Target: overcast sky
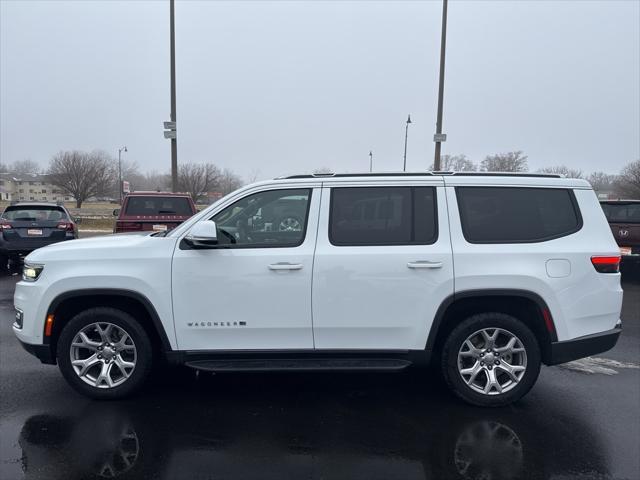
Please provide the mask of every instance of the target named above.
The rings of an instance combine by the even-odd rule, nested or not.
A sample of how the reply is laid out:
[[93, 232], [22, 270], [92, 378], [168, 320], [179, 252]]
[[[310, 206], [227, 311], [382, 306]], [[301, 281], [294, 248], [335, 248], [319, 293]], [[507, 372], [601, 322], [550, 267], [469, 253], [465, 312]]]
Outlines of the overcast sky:
[[[336, 171], [367, 171], [370, 149], [374, 151], [374, 170], [401, 170], [406, 115], [410, 112], [413, 122], [409, 129], [408, 170], [426, 169], [432, 162], [436, 112], [441, 13], [441, 1], [282, 1], [176, 1], [178, 162], [213, 162], [247, 177], [263, 178], [310, 171], [324, 165]], [[640, 5], [639, 1], [450, 1], [443, 126], [448, 138], [442, 153], [464, 153], [477, 162], [492, 153], [520, 149], [528, 155], [531, 170], [560, 163], [579, 169], [616, 172], [626, 163], [640, 158]], [[162, 121], [169, 120], [169, 1], [34, 1], [0, 0], [0, 103], [0, 160], [3, 164], [29, 157], [46, 167], [52, 154], [63, 149], [104, 149], [116, 155], [118, 146], [128, 145], [127, 159], [138, 163], [143, 170], [167, 171], [170, 164], [170, 144], [163, 137]]]

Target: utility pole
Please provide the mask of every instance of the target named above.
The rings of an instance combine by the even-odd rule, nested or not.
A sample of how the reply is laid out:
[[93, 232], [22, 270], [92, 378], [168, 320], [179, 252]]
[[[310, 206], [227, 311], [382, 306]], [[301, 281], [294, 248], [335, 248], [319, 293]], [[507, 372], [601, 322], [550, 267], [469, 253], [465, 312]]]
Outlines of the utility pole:
[[439, 172], [441, 161], [441, 142], [446, 141], [446, 135], [442, 134], [443, 95], [444, 91], [445, 58], [446, 44], [447, 7], [448, 5], [448, 0], [443, 0], [442, 19], [442, 23], [440, 61], [439, 84], [438, 103], [437, 111], [436, 132], [434, 136], [435, 147], [434, 164], [434, 170]]
[[404, 150], [404, 160], [403, 171], [406, 171], [407, 147], [408, 137], [408, 130], [409, 124], [413, 123], [412, 122], [409, 114], [406, 123], [405, 135]]
[[119, 182], [118, 186], [119, 196], [119, 202], [121, 206], [122, 204], [122, 200], [123, 200], [122, 196], [123, 190], [122, 167], [121, 169], [121, 154], [123, 151], [126, 152], [128, 151], [126, 146], [124, 146], [118, 149], [118, 176]]
[[371, 150], [370, 150], [369, 154], [370, 160], [370, 173], [372, 172], [372, 168], [373, 154]]
[[[176, 115], [176, 82], [175, 59], [175, 37], [174, 0], [170, 0], [170, 59], [171, 95], [171, 110], [170, 119], [173, 123], [175, 129]], [[172, 192], [178, 192], [178, 177], [177, 154], [177, 139], [175, 133], [171, 139], [171, 162]]]

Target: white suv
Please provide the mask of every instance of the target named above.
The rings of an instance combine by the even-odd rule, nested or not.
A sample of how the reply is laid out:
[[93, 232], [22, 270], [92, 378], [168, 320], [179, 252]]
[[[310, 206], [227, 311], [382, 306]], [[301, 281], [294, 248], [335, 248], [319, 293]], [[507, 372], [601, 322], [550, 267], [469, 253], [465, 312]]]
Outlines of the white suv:
[[29, 255], [15, 293], [16, 320], [12, 328], [24, 347], [46, 363], [57, 363], [68, 382], [80, 392], [96, 398], [119, 398], [141, 387], [154, 362], [164, 357], [170, 362], [212, 372], [295, 370], [399, 370], [438, 361], [447, 384], [463, 399], [476, 405], [497, 406], [519, 399], [535, 384], [542, 363], [552, 365], [612, 349], [621, 331], [620, 254], [594, 192], [586, 181], [547, 175], [479, 174], [432, 172], [418, 174], [302, 175], [249, 185], [224, 198], [169, 232], [98, 237], [48, 246]]

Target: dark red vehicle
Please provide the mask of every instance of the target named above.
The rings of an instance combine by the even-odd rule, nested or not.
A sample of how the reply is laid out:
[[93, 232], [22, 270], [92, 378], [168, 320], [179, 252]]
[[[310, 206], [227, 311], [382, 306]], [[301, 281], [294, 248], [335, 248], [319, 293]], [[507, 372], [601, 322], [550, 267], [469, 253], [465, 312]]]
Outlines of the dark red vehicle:
[[197, 212], [194, 202], [188, 194], [184, 194], [160, 192], [134, 192], [129, 194], [124, 198], [122, 208], [114, 210], [114, 214], [117, 218], [113, 233], [143, 231], [167, 231], [177, 226]]
[[621, 251], [623, 265], [635, 264], [636, 265], [640, 264], [640, 200], [612, 200], [600, 202], [610, 226], [615, 239], [619, 246]]

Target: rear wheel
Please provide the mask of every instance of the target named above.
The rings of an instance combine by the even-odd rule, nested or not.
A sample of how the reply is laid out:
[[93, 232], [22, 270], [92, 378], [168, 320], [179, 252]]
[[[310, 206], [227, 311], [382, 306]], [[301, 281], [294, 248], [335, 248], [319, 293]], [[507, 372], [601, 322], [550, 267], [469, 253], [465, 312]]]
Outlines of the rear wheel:
[[445, 342], [442, 355], [442, 372], [449, 387], [460, 397], [471, 404], [482, 406], [502, 406], [518, 400], [531, 389], [538, 377], [541, 362], [539, 345], [534, 335], [528, 327], [512, 316], [500, 313], [482, 313], [470, 317], [465, 320], [452, 331]]
[[66, 380], [80, 393], [98, 399], [113, 399], [125, 397], [140, 388], [148, 376], [151, 369], [152, 359], [152, 347], [147, 334], [135, 319], [127, 313], [113, 308], [97, 307], [79, 313], [64, 327], [59, 338], [57, 348], [58, 365]]

